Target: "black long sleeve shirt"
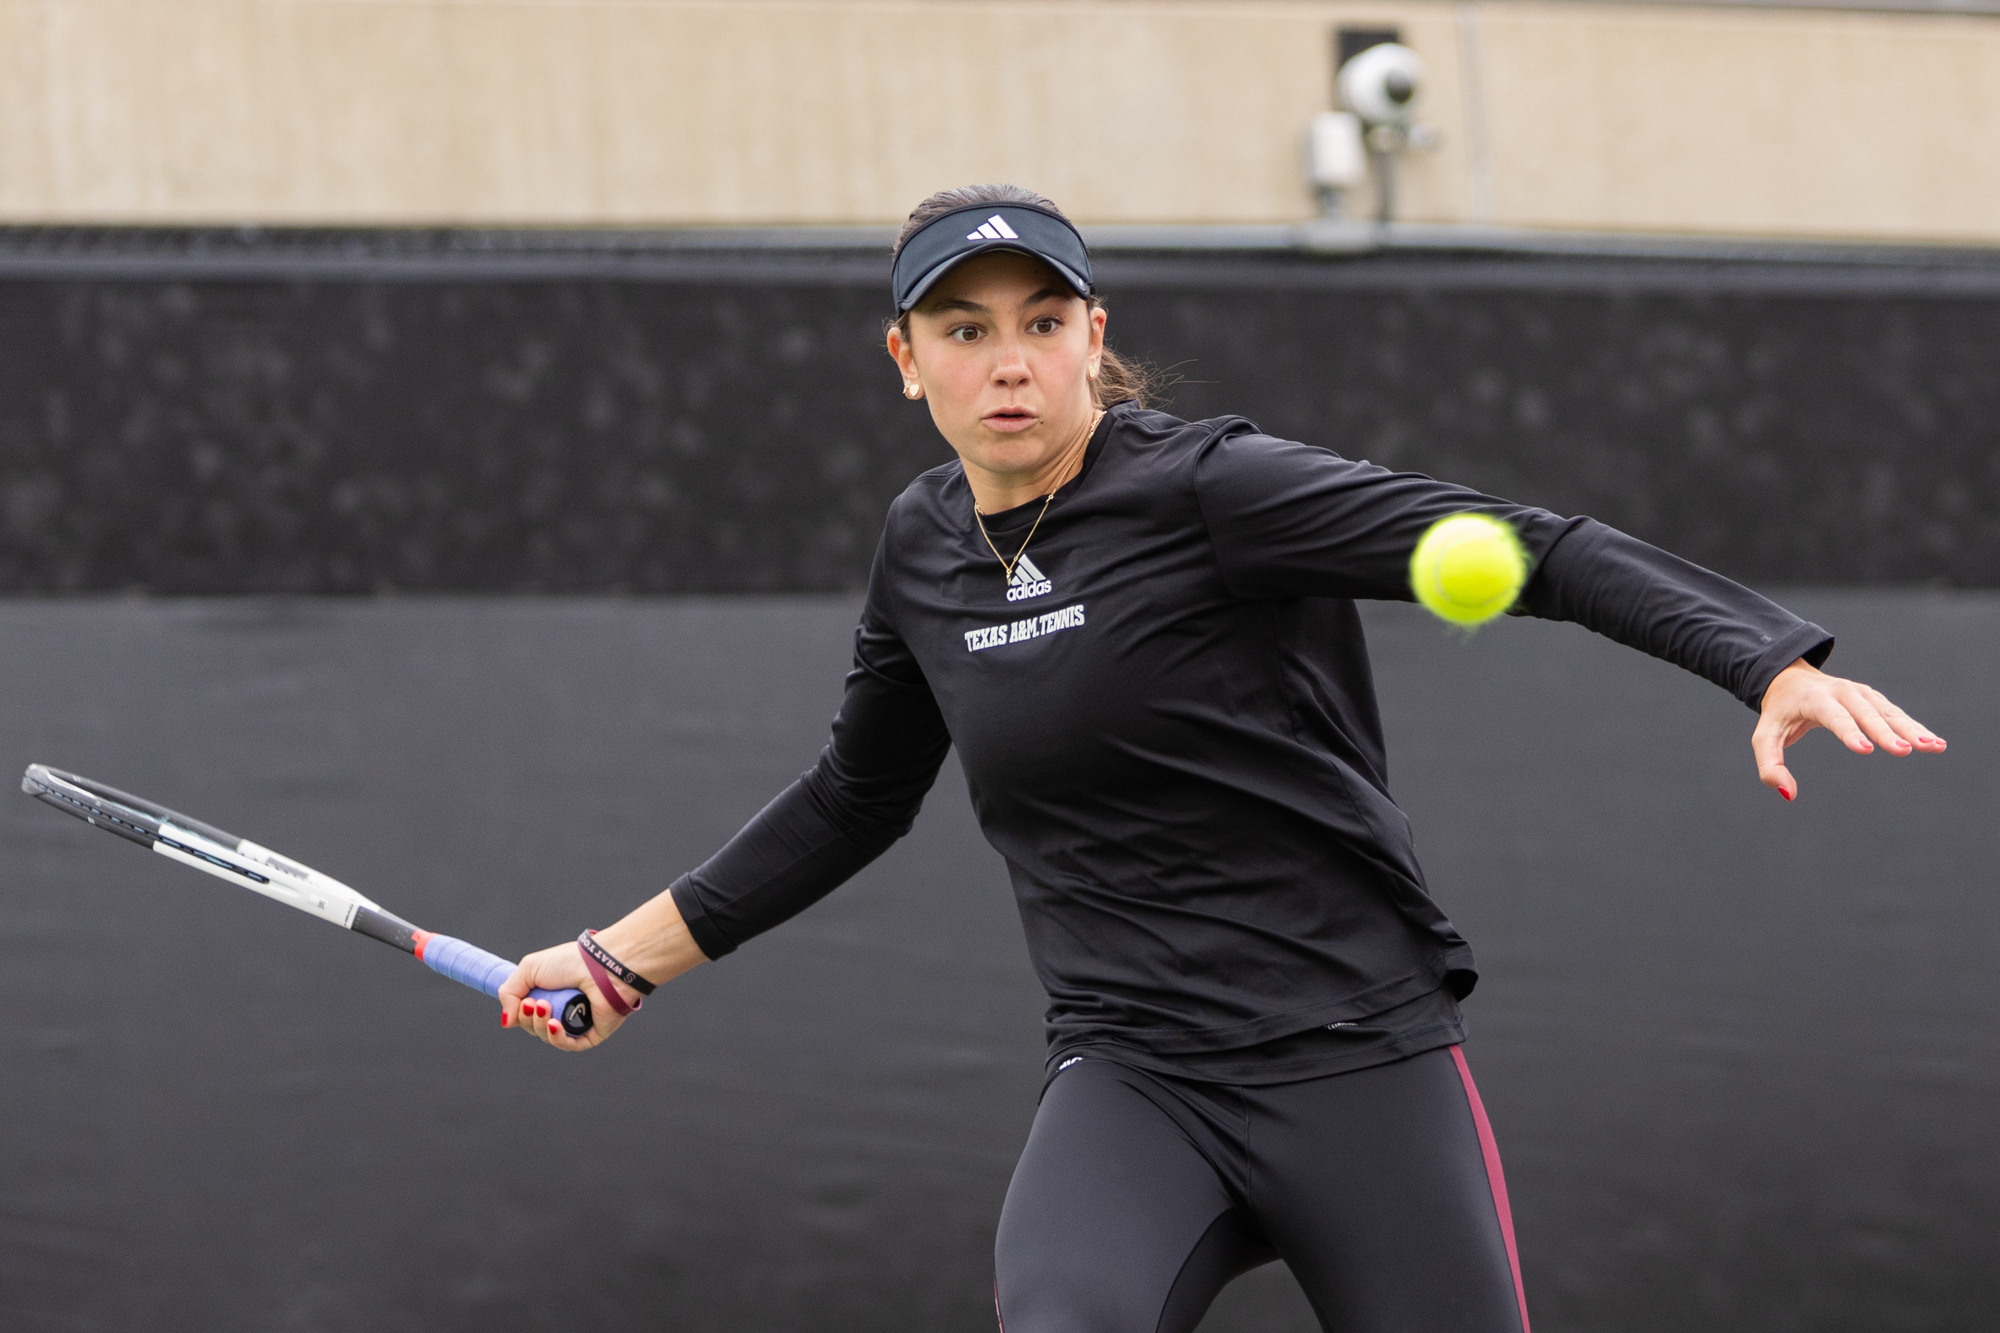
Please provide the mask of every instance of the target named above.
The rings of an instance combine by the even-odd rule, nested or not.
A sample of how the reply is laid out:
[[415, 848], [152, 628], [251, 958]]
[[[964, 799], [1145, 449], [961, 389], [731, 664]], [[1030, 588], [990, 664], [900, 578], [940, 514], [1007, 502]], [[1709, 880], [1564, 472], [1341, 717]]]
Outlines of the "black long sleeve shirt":
[[1264, 435], [1241, 417], [1193, 423], [1120, 404], [1099, 423], [1079, 474], [1053, 497], [986, 519], [995, 544], [1010, 556], [1041, 517], [1011, 582], [975, 524], [973, 497], [958, 463], [924, 473], [892, 505], [874, 564], [844, 700], [820, 760], [705, 864], [676, 881], [672, 894], [701, 950], [716, 958], [820, 899], [907, 832], [949, 748], [956, 745], [983, 832], [1008, 864], [1034, 965], [1049, 995], [1048, 1028], [1054, 1053], [1106, 1044], [1157, 1059], [1201, 1059], [1414, 1006], [1428, 995], [1464, 996], [1476, 977], [1470, 948], [1427, 894], [1406, 818], [1388, 794], [1384, 745], [1356, 598], [1409, 600], [1408, 558], [1422, 532], [1447, 514], [1479, 509], [1514, 525], [1534, 563], [1515, 613], [1574, 622], [1706, 677], [1754, 708], [1775, 673], [1796, 659], [1824, 660], [1832, 638], [1749, 590], [1587, 518], [1567, 518]]

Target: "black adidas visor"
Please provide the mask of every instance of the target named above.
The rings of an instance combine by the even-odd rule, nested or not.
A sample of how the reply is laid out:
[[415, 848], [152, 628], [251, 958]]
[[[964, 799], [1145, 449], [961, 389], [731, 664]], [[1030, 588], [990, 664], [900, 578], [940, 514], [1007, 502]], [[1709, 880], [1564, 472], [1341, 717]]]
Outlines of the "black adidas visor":
[[996, 250], [1010, 250], [1034, 256], [1048, 264], [1079, 296], [1088, 297], [1094, 291], [1088, 255], [1080, 234], [1063, 218], [1034, 206], [981, 204], [967, 207], [939, 216], [914, 235], [898, 251], [892, 270], [892, 289], [897, 315], [910, 311], [947, 272], [966, 259]]

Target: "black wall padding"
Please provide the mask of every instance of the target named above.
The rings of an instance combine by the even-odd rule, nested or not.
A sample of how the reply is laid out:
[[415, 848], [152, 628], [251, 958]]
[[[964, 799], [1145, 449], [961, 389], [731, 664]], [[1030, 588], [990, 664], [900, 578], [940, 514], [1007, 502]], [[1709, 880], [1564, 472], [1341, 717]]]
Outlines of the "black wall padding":
[[[661, 990], [601, 1051], [565, 1057], [497, 1027], [497, 1006], [386, 948], [149, 854], [13, 792], [0, 811], [0, 1328], [12, 1333], [442, 1333], [613, 1328], [691, 1333], [991, 1333], [992, 1228], [1041, 1083], [1041, 1005], [1002, 863], [978, 835], [956, 764], [949, 764], [909, 839], [808, 913]], [[1467, 1051], [1505, 1156], [1534, 1326], [1543, 1333], [1875, 1333], [1898, 1328], [1981, 1333], [2000, 1307], [2000, 994], [1991, 981], [2000, 934], [1990, 664], [2000, 649], [2000, 596], [1869, 591], [1780, 595], [1841, 636], [1833, 665], [1877, 683], [1953, 742], [1942, 758], [1854, 758], [1820, 735], [1793, 751], [1802, 796], [1790, 806], [1755, 783], [1748, 711], [1708, 684], [1573, 628], [1507, 620], [1466, 641], [1408, 606], [1368, 612], [1396, 795], [1411, 815], [1434, 893], [1478, 951]], [[18, 599], [0, 606], [0, 721], [9, 765], [45, 760], [149, 796], [315, 864], [419, 923], [515, 955], [612, 920], [724, 840], [817, 753], [849, 658], [854, 598]], [[1309, 1333], [1297, 1286], [1274, 1266], [1227, 1290], [1203, 1333]]]
[[[0, 262], [0, 590], [167, 592], [447, 590], [825, 591], [860, 587], [886, 504], [914, 473], [950, 457], [922, 407], [904, 403], [881, 345], [885, 263], [849, 255], [735, 255], [561, 265], [531, 251], [469, 260], [411, 242], [389, 262], [239, 246], [225, 262], [174, 255]], [[1182, 375], [1174, 408], [1189, 417], [1239, 411], [1273, 431], [1607, 521], [1747, 580], [2000, 585], [2000, 270], [1916, 265], [1388, 256], [1308, 259], [1111, 256], [1100, 264], [1116, 344]]]

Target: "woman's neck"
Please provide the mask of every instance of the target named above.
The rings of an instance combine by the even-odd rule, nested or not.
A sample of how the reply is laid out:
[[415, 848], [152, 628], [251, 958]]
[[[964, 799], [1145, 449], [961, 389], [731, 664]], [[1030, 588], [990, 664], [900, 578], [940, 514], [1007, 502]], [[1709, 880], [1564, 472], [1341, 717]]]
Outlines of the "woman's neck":
[[1091, 439], [1104, 413], [1102, 409], [1093, 409], [1072, 441], [1030, 473], [997, 473], [968, 462], [964, 469], [978, 511], [983, 514], [996, 514], [1051, 495], [1080, 472]]

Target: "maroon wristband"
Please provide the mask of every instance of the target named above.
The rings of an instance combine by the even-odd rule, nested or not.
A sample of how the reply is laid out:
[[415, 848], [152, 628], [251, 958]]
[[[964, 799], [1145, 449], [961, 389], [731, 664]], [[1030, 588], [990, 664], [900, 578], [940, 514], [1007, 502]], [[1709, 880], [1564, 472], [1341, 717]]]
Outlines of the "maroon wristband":
[[629, 1017], [643, 1005], [643, 997], [628, 1006], [623, 999], [611, 974], [586, 950], [579, 944], [579, 951], [598, 989], [606, 1001], [621, 1018]]
[[608, 972], [643, 996], [650, 996], [656, 988], [654, 984], [639, 975], [609, 953], [595, 938], [596, 931], [586, 929], [578, 938], [577, 942], [580, 949]]

